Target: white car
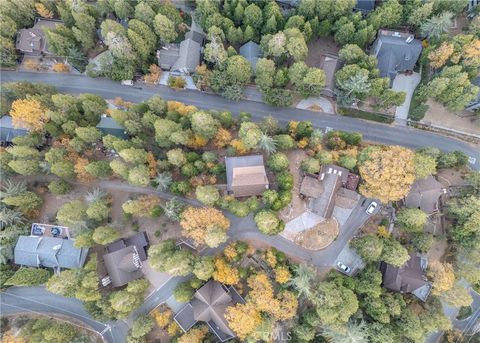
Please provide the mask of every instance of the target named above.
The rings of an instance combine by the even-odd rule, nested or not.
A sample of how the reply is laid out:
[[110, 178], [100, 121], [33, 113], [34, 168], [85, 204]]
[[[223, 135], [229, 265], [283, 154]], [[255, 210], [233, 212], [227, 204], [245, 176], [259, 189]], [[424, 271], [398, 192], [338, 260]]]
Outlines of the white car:
[[337, 261], [337, 267], [342, 271], [347, 274], [351, 271], [350, 267], [346, 266], [346, 265], [339, 261], [338, 263]]
[[376, 209], [378, 205], [374, 200], [368, 207], [366, 210], [366, 213], [370, 215], [373, 214]]

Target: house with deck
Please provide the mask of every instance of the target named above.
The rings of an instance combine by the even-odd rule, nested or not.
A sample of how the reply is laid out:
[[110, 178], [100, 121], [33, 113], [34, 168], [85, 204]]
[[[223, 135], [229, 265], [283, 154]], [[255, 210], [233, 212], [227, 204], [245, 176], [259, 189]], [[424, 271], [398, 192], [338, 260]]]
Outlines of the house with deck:
[[227, 192], [235, 197], [245, 197], [259, 195], [269, 188], [269, 181], [266, 172], [262, 155], [249, 155], [247, 156], [225, 157], [227, 184]]

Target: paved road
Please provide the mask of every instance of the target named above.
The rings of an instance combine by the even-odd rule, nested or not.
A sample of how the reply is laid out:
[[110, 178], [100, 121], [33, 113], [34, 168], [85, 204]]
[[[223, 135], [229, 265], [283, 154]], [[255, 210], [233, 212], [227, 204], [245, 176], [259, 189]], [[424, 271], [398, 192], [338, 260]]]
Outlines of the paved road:
[[477, 160], [472, 167], [480, 171], [480, 146], [469, 144], [456, 139], [409, 127], [398, 127], [352, 118], [339, 116], [293, 108], [275, 108], [259, 102], [245, 101], [233, 102], [216, 95], [187, 90], [177, 91], [161, 86], [137, 88], [121, 85], [108, 79], [100, 78], [93, 79], [80, 75], [2, 71], [0, 78], [1, 82], [11, 82], [23, 80], [34, 82], [42, 82], [56, 86], [60, 91], [70, 93], [94, 93], [107, 98], [120, 97], [128, 101], [137, 102], [147, 99], [153, 95], [160, 95], [164, 98], [181, 101], [202, 108], [228, 110], [237, 113], [241, 111], [251, 112], [253, 120], [261, 120], [265, 115], [273, 114], [280, 122], [284, 123], [290, 120], [310, 120], [317, 127], [323, 128], [330, 127], [336, 130], [354, 131], [361, 132], [367, 140], [393, 145], [400, 145], [412, 148], [431, 146], [447, 151], [460, 150]]
[[12, 287], [0, 293], [1, 314], [4, 315], [20, 313], [30, 313], [57, 314], [74, 318], [96, 331], [103, 334], [104, 339], [110, 343], [120, 343], [125, 342], [128, 330], [128, 326], [123, 321], [119, 321], [104, 323], [94, 320], [85, 310], [82, 303], [78, 299], [68, 298], [53, 294], [47, 291], [42, 287]]

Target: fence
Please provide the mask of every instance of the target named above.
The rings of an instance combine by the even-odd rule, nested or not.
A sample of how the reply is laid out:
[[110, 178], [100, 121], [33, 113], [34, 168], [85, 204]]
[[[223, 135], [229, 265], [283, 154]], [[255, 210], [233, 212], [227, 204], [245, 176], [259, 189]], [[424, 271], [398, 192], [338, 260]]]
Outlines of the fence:
[[355, 118], [364, 119], [384, 123], [390, 124], [394, 122], [394, 117], [390, 115], [374, 112], [370, 112], [348, 107], [342, 107], [338, 106], [337, 109], [337, 113], [343, 116], [347, 116]]
[[443, 127], [439, 126], [429, 123], [425, 123], [409, 120], [408, 125], [416, 128], [430, 131], [439, 133], [445, 135], [460, 139], [468, 142], [476, 144], [480, 144], [480, 135], [472, 134], [453, 129]]

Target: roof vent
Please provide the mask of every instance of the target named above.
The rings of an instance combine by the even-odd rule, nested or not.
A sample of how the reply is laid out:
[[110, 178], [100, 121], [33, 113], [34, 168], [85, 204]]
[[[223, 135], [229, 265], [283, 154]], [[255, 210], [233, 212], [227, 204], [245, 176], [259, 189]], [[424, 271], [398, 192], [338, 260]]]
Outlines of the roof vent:
[[391, 35], [394, 37], [401, 37], [401, 34], [399, 32], [395, 32]]
[[405, 42], [408, 44], [409, 44], [414, 40], [414, 36], [412, 35], [410, 35], [406, 40]]

